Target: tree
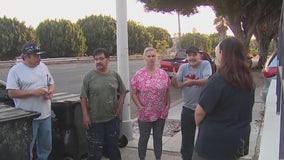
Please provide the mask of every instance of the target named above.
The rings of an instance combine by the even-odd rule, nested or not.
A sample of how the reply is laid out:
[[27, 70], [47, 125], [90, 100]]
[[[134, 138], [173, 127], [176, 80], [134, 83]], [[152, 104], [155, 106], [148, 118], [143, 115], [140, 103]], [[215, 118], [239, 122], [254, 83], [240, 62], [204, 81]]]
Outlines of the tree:
[[249, 46], [250, 40], [252, 36], [255, 32], [256, 27], [260, 22], [261, 18], [262, 20], [267, 21], [269, 16], [268, 15], [272, 14], [271, 9], [272, 8], [276, 9], [277, 8], [281, 7], [282, 1], [283, 0], [276, 0], [272, 1], [268, 0], [245, 0], [233, 1], [234, 3], [233, 5], [231, 0], [219, 0], [217, 1], [212, 3], [213, 6], [214, 4], [214, 10], [216, 10], [216, 14], [219, 15], [224, 15], [225, 18], [228, 25], [234, 34], [236, 38], [237, 38], [242, 41], [244, 45], [246, 50], [249, 52]]
[[220, 41], [220, 35], [218, 33], [214, 33], [209, 35], [209, 39], [211, 43], [210, 50], [207, 50], [208, 54], [210, 54], [210, 55], [215, 57], [215, 49], [218, 44]]
[[131, 20], [129, 21], [128, 22], [128, 36], [129, 48], [129, 52], [130, 54], [143, 53], [144, 48], [151, 46], [153, 46], [150, 44], [153, 44], [153, 35], [152, 35], [148, 32], [147, 31], [146, 27]]
[[214, 10], [217, 16], [223, 16], [226, 20], [227, 24], [234, 34], [236, 38], [237, 38], [243, 43], [245, 48], [248, 53], [250, 40], [252, 36], [255, 32], [256, 25], [258, 24], [259, 20], [264, 17], [268, 18], [270, 13], [271, 15], [270, 8], [281, 8], [282, 0], [239, 0], [235, 1], [227, 0], [183, 0], [176, 1], [172, 0], [138, 0], [146, 4], [144, 6], [146, 10], [150, 10], [158, 12], [174, 12], [178, 11], [181, 15], [190, 15], [198, 12], [196, 7], [201, 6], [199, 5], [211, 6]]
[[92, 15], [87, 17], [77, 20], [77, 24], [82, 28], [84, 35], [86, 38], [86, 44], [88, 48], [87, 53], [87, 54], [91, 54], [95, 48], [105, 48], [112, 54], [110, 55], [115, 55], [116, 53], [116, 22], [113, 18], [109, 16], [96, 15]]
[[179, 43], [182, 43], [180, 44], [181, 48], [185, 48], [185, 49], [193, 45], [199, 48], [200, 50], [208, 52], [209, 50], [210, 52], [211, 46], [211, 41], [209, 39], [208, 35], [197, 33], [186, 33], [188, 34], [184, 34], [180, 39]]
[[150, 26], [146, 28], [149, 33], [153, 36], [153, 39], [154, 43], [152, 44], [155, 48], [156, 47], [158, 42], [166, 41], [162, 43], [165, 43], [166, 42], [165, 46], [166, 45], [171, 47], [173, 44], [172, 39], [171, 41], [171, 36], [168, 32], [168, 31], [162, 28], [157, 27], [153, 26]]
[[149, 11], [162, 12], [162, 13], [169, 12], [177, 12], [181, 15], [188, 15], [188, 16], [192, 14], [198, 13], [198, 11], [196, 7], [200, 5], [208, 5], [207, 0], [177, 0], [179, 1], [173, 0], [137, 0], [139, 1], [145, 4], [144, 5], [145, 10]]
[[169, 47], [168, 43], [166, 42], [168, 41], [162, 40], [163, 41], [157, 40], [156, 43], [157, 41], [155, 48], [157, 49], [157, 53], [160, 55], [166, 55], [168, 53], [167, 50]]
[[[257, 68], [262, 68], [265, 62], [269, 51], [269, 47], [272, 39], [276, 36], [277, 36], [279, 25], [278, 25], [280, 20], [281, 8], [277, 7], [278, 8], [271, 7], [273, 8], [270, 8], [269, 14], [266, 14], [266, 17], [262, 17], [259, 21], [257, 26], [256, 24], [256, 29], [254, 33], [254, 35], [257, 41], [258, 45], [259, 56], [259, 60], [257, 66]], [[275, 1], [274, 1], [270, 3], [275, 3]]]
[[226, 37], [226, 33], [228, 29], [228, 26], [227, 26], [225, 18], [222, 16], [218, 16], [220, 17], [216, 17], [214, 20], [214, 24], [216, 27], [216, 29], [219, 35], [219, 41], [221, 41], [225, 39]]
[[25, 22], [21, 22], [14, 18], [12, 19], [6, 18], [5, 16], [2, 18], [0, 18], [0, 32], [1, 30], [0, 37], [0, 60], [8, 60], [15, 59], [15, 57], [19, 56], [21, 52], [22, 45], [27, 42], [30, 41], [35, 41], [34, 32], [33, 28], [31, 27], [26, 27], [24, 23]]
[[46, 20], [40, 23], [36, 29], [36, 34], [39, 40], [41, 48], [47, 52], [42, 56], [47, 57], [64, 57], [79, 56], [83, 56], [86, 50], [85, 42], [86, 40], [84, 36], [81, 28], [75, 24], [72, 23], [68, 20], [61, 19], [59, 20]]

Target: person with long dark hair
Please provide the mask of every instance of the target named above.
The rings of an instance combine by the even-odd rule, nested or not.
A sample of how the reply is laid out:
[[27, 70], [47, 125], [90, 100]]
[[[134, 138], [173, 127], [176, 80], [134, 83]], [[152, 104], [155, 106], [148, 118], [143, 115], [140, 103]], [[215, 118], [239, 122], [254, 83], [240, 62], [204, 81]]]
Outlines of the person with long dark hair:
[[199, 131], [195, 146], [195, 151], [193, 156], [193, 160], [235, 160], [249, 153], [248, 152], [250, 131], [251, 130], [250, 123], [252, 119], [252, 110], [254, 102], [254, 95], [255, 87], [250, 69], [246, 59], [246, 54], [244, 51], [242, 43], [235, 38], [227, 38], [222, 41], [219, 46], [219, 52], [217, 57], [220, 64], [219, 65], [216, 73], [211, 76], [200, 96], [197, 107], [195, 111], [195, 121], [197, 126], [199, 126]]

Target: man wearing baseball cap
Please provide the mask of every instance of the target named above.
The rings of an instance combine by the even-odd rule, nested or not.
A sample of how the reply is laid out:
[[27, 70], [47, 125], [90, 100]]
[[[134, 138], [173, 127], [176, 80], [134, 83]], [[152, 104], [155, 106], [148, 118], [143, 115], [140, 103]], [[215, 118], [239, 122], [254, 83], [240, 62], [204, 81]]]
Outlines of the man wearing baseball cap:
[[[44, 63], [41, 62], [41, 56], [42, 52], [36, 43], [30, 43], [30, 42], [23, 45], [21, 56], [24, 61], [15, 65], [10, 69], [8, 74], [6, 88], [8, 91], [8, 95], [13, 98], [16, 108], [20, 108], [26, 110], [40, 113], [40, 116], [34, 119], [32, 125], [33, 133], [33, 137], [32, 141], [30, 145], [30, 160], [33, 159], [33, 156], [36, 156], [38, 160], [47, 160], [52, 148], [51, 109], [51, 99], [53, 94], [55, 90], [55, 85], [54, 80], [47, 67]], [[32, 155], [32, 149], [36, 143], [36, 155]]]
[[174, 71], [174, 75], [172, 78], [172, 82], [174, 86], [178, 88], [182, 88], [183, 95], [183, 99], [184, 103], [181, 115], [181, 129], [182, 137], [181, 154], [183, 160], [191, 160], [193, 152], [194, 147], [194, 143], [195, 133], [196, 128], [194, 116], [195, 109], [197, 105], [199, 96], [204, 86], [207, 82], [208, 77], [212, 74], [211, 64], [206, 60], [201, 60], [200, 49], [195, 46], [191, 46], [186, 50], [188, 63], [185, 63], [180, 66], [178, 72]]

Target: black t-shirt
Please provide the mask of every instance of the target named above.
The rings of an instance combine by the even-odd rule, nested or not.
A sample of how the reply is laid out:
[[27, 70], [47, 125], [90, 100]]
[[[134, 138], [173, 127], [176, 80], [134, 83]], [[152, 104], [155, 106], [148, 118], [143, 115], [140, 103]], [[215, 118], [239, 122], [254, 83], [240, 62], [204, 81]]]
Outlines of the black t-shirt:
[[242, 89], [233, 87], [220, 76], [220, 75], [216, 73], [210, 77], [207, 84], [202, 92], [200, 96], [199, 103], [200, 105], [206, 113], [206, 116], [202, 122], [199, 127], [199, 131], [195, 149], [198, 154], [202, 157], [212, 160], [228, 160], [248, 154], [248, 147], [250, 131], [250, 123], [252, 119], [252, 109], [254, 102], [254, 89]]

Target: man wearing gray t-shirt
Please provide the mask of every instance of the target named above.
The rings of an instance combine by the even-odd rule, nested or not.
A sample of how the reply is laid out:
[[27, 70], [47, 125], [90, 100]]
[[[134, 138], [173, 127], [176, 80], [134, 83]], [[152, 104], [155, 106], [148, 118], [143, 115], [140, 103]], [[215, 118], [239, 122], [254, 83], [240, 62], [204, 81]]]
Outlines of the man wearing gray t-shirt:
[[[35, 159], [36, 156], [40, 160], [47, 160], [50, 153], [52, 149], [52, 138], [51, 115], [51, 99], [55, 90], [55, 83], [53, 78], [48, 68], [45, 64], [41, 62], [41, 54], [43, 53], [37, 45], [37, 43], [29, 42], [24, 44], [22, 49], [21, 56], [24, 61], [15, 65], [10, 69], [8, 74], [6, 88], [8, 91], [9, 96], [13, 98], [16, 108], [20, 108], [28, 111], [32, 111], [40, 113], [39, 117], [33, 120], [32, 125], [32, 132], [33, 136], [32, 140], [30, 144], [30, 160]], [[36, 155], [33, 154], [33, 148], [35, 144], [36, 150]]]
[[207, 82], [208, 77], [212, 74], [211, 66], [209, 62], [205, 60], [201, 60], [199, 50], [196, 46], [191, 46], [186, 50], [188, 63], [182, 64], [179, 68], [177, 74], [174, 70], [174, 74], [172, 78], [172, 82], [174, 86], [178, 88], [182, 88], [182, 92], [183, 98], [184, 103], [181, 115], [181, 123], [182, 141], [181, 152], [183, 160], [191, 160], [194, 146], [194, 142], [195, 134], [196, 127], [194, 117], [194, 112], [197, 105], [199, 96], [204, 86]]

